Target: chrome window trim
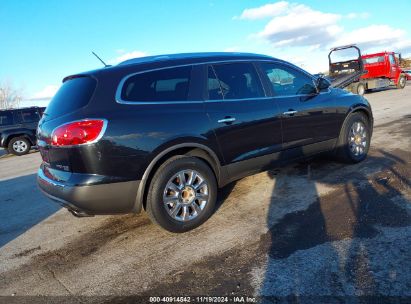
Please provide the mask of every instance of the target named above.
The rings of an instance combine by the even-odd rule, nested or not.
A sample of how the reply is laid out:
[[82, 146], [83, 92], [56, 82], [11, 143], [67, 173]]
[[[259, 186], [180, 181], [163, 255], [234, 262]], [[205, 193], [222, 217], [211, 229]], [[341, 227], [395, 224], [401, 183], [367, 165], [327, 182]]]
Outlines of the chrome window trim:
[[293, 95], [289, 95], [275, 96], [271, 98], [275, 99], [285, 98], [300, 97], [305, 97], [321, 95], [330, 93], [331, 91], [332, 90], [328, 88], [327, 91], [321, 92], [320, 92], [317, 94], [305, 94]]
[[[139, 74], [155, 71], [174, 68], [190, 66], [194, 66], [216, 64], [228, 63], [241, 62], [247, 62], [251, 63], [256, 62], [279, 62], [275, 60], [265, 59], [239, 59], [237, 60], [229, 60], [213, 61], [197, 63], [185, 64], [176, 65], [145, 70], [129, 74], [121, 79], [120, 83], [117, 87], [115, 97], [116, 103], [120, 104], [135, 105], [140, 105], [177, 104], [196, 103], [200, 103], [209, 102], [209, 100], [197, 100], [175, 101], [126, 101], [121, 98], [121, 94], [124, 84], [129, 78]], [[234, 98], [229, 100], [213, 100], [214, 102], [221, 101], [234, 101]], [[262, 97], [265, 98], [273, 98], [271, 97]], [[238, 100], [246, 100], [244, 99], [235, 99]], [[260, 97], [255, 99], [261, 99]]]
[[273, 99], [273, 97], [267, 97], [267, 96], [265, 97], [248, 98], [238, 99], [227, 99], [209, 100], [204, 100], [203, 102], [207, 103], [220, 102], [230, 102], [247, 101], [252, 101]]

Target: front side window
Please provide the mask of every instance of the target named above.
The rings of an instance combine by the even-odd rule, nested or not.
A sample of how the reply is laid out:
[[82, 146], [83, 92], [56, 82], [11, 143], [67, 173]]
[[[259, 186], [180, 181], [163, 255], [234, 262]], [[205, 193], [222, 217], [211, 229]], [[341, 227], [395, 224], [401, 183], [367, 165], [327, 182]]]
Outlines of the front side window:
[[[208, 87], [210, 99], [222, 99], [221, 96], [225, 99], [243, 99], [265, 97], [263, 89], [260, 80], [254, 67], [251, 63], [228, 63], [224, 64], [214, 65], [215, 76], [209, 70]], [[217, 77], [220, 87], [218, 87], [213, 79], [213, 77]]]
[[393, 54], [389, 55], [389, 60], [392, 65], [395, 65], [396, 63], [393, 55], [391, 55]]
[[28, 123], [35, 122], [39, 121], [39, 116], [36, 110], [21, 110], [20, 114], [21, 120], [24, 123]]
[[179, 67], [177, 68], [171, 68], [159, 70], [137, 74], [127, 79], [122, 88], [121, 95], [121, 99], [125, 101], [161, 102], [166, 101], [187, 101], [191, 71], [192, 67]]
[[267, 76], [272, 86], [275, 96], [284, 96], [303, 95], [307, 95], [316, 93], [316, 89], [313, 82], [312, 78], [307, 75], [303, 73], [288, 67], [279, 64], [271, 63], [262, 63], [261, 67], [263, 71]]
[[13, 116], [11, 112], [0, 112], [0, 126], [10, 125], [13, 124]]

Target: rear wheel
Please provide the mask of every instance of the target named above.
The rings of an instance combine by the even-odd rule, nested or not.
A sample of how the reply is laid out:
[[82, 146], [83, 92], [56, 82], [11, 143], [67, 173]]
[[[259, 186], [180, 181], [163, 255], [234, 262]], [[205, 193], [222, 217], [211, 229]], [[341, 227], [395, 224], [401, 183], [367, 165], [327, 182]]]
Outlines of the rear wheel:
[[406, 86], [406, 77], [403, 75], [401, 75], [399, 79], [397, 84], [397, 88], [402, 89]]
[[12, 139], [11, 139], [8, 145], [8, 152], [18, 156], [24, 155], [30, 152], [31, 144], [25, 137], [17, 137]]
[[367, 156], [370, 144], [371, 137], [371, 133], [369, 123], [367, 118], [364, 114], [360, 113], [352, 113], [346, 120], [341, 130], [337, 145], [337, 155], [338, 159], [344, 162], [351, 163], [357, 163], [365, 159]]
[[362, 83], [358, 83], [357, 87], [356, 88], [356, 93], [361, 96], [363, 96], [366, 90], [365, 89], [365, 85]]
[[153, 178], [148, 191], [146, 210], [151, 220], [170, 232], [184, 232], [196, 228], [207, 220], [214, 211], [217, 193], [217, 186], [214, 174], [208, 165], [200, 159], [193, 157], [177, 156], [170, 159], [160, 166]]

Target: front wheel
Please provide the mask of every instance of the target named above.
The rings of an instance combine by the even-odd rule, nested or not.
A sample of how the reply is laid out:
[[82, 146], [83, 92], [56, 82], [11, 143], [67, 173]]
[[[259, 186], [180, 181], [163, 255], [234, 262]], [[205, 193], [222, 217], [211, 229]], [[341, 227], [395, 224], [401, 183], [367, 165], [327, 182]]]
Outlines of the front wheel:
[[367, 156], [370, 145], [371, 137], [371, 132], [369, 122], [367, 118], [364, 114], [360, 113], [354, 113], [349, 115], [344, 124], [341, 130], [339, 138], [337, 144], [337, 156], [341, 161], [349, 163], [357, 163], [364, 160]]
[[29, 153], [31, 147], [31, 143], [24, 137], [18, 137], [11, 139], [8, 145], [8, 152], [18, 156], [21, 156], [26, 154]]
[[399, 79], [397, 84], [397, 88], [402, 89], [406, 86], [406, 77], [403, 75], [401, 75]]
[[163, 164], [159, 168], [153, 177], [148, 193], [147, 198], [146, 210], [151, 220], [170, 232], [184, 232], [196, 228], [207, 220], [213, 213], [215, 206], [217, 194], [217, 186], [215, 177], [213, 172], [207, 164], [196, 157], [177, 156], [168, 160]]

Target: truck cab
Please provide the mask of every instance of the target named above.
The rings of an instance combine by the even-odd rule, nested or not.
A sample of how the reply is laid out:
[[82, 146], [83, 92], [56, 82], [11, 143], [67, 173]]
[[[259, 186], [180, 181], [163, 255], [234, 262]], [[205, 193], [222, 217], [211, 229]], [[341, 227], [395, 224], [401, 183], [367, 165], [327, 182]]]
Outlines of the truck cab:
[[400, 66], [401, 55], [393, 52], [381, 52], [379, 53], [364, 55], [362, 57], [365, 73], [361, 76], [360, 81], [364, 86], [365, 90], [375, 89], [382, 88], [394, 85], [401, 89], [405, 87], [406, 81], [406, 76], [404, 72]]

